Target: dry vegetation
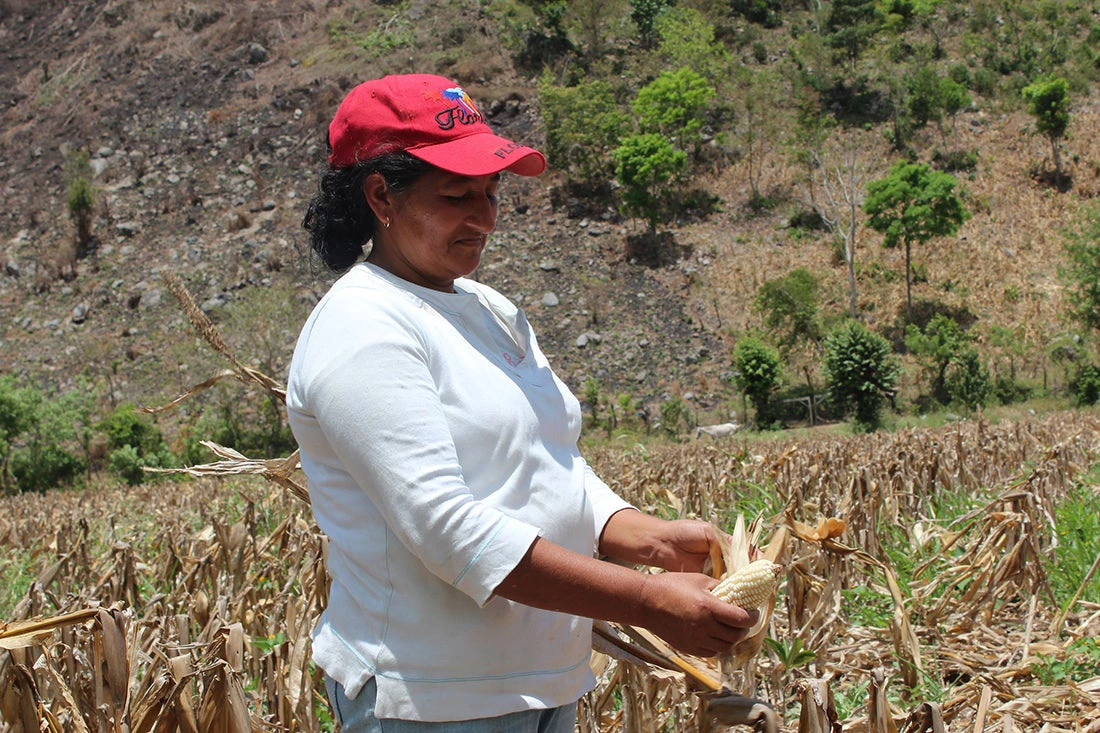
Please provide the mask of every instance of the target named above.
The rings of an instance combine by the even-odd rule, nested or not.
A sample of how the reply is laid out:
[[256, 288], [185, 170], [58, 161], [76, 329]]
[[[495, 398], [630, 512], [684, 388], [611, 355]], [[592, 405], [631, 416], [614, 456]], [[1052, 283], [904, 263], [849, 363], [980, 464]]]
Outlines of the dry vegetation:
[[[786, 566], [785, 583], [768, 634], [780, 645], [756, 659], [757, 694], [787, 714], [786, 730], [933, 730], [937, 720], [949, 730], [1100, 731], [1100, 660], [1074, 656], [1075, 642], [1100, 636], [1100, 605], [1079, 601], [1060, 612], [1049, 579], [1056, 556], [1052, 521], [1057, 505], [1100, 458], [1100, 417], [1091, 412], [1071, 412], [1015, 423], [962, 422], [948, 427], [869, 436], [597, 450], [588, 457], [635, 504], [666, 514], [707, 517], [727, 526], [733, 513], [765, 512], [765, 536]], [[308, 632], [325, 602], [324, 539], [310, 520], [306, 505], [277, 485], [253, 479], [202, 478], [179, 483], [6, 498], [0, 522], [4, 577], [31, 574], [0, 633], [0, 728], [19, 733], [35, 730], [247, 730], [262, 725], [315, 732], [330, 725], [320, 675], [309, 662]], [[681, 674], [593, 657], [601, 684], [581, 705], [581, 731], [710, 730], [704, 708]], [[779, 654], [797, 641], [815, 654], [811, 662]], [[1091, 676], [1041, 674], [1059, 662]], [[954, 514], [944, 510], [953, 500], [973, 509]]]
[[[1100, 731], [1100, 605], [1054, 585], [1061, 554], [1053, 518], [1071, 490], [1098, 494], [1100, 416], [1079, 410], [996, 425], [981, 419], [881, 435], [592, 449], [587, 457], [624, 497], [664, 516], [701, 516], [728, 527], [736, 513], [765, 517], [764, 539], [786, 566], [781, 598], [754, 669], [755, 693], [783, 712], [787, 731]], [[310, 663], [309, 632], [326, 601], [325, 540], [309, 517], [292, 460], [250, 461], [222, 452], [223, 462], [176, 482], [0, 498], [0, 732], [69, 731], [332, 730], [321, 675]], [[278, 120], [296, 140], [254, 191], [296, 191], [349, 67], [406, 69], [413, 56], [381, 61], [335, 32], [354, 12], [343, 4], [316, 0], [244, 5], [158, 2], [59, 5], [57, 17], [34, 22], [31, 39], [66, 59], [46, 66], [24, 62], [10, 84], [25, 101], [7, 110], [0, 146], [22, 152], [38, 139], [133, 145], [164, 163], [158, 130], [128, 128], [131, 111], [152, 98], [188, 97], [178, 112], [196, 110], [204, 134], [215, 140], [260, 112], [304, 110], [301, 120]], [[1057, 276], [1062, 232], [1100, 192], [1100, 115], [1091, 96], [1075, 108], [1067, 154], [1078, 157], [1073, 194], [1061, 195], [1028, 178], [1027, 166], [1046, 155], [1024, 112], [983, 106], [960, 121], [961, 145], [981, 151], [979, 167], [966, 185], [974, 216], [955, 239], [934, 242], [916, 254], [928, 274], [916, 297], [971, 310], [981, 324], [1012, 328], [1026, 347], [1020, 376], [1044, 379], [1049, 341], [1058, 335], [1063, 306]], [[843, 309], [843, 274], [824, 236], [807, 243], [781, 224], [787, 210], [755, 215], [742, 209], [749, 187], [743, 160], [707, 180], [725, 206], [721, 214], [677, 228], [676, 237], [706, 269], [664, 268], [611, 287], [603, 277], [582, 280], [606, 325], [624, 320], [637, 303], [612, 309], [616, 290], [655, 292], [654, 282], [686, 300], [694, 325], [727, 341], [758, 323], [750, 304], [761, 283], [803, 265], [826, 275], [829, 310]], [[176, 322], [126, 311], [126, 293], [105, 287], [118, 274], [152, 280], [157, 271], [106, 257], [77, 281], [75, 296], [98, 292], [103, 316], [77, 331], [8, 332], [6, 353], [39, 354], [52, 371], [71, 342], [94, 343], [64, 357], [136, 371], [145, 362], [160, 395], [167, 373], [160, 331], [177, 338]], [[681, 672], [592, 657], [600, 686], [581, 702], [579, 731], [702, 731], [714, 728], [696, 688]], [[563, 215], [542, 204], [546, 190], [515, 194], [542, 214], [507, 225], [534, 233], [521, 262], [569, 252], [566, 270], [595, 271], [595, 262], [622, 257], [620, 239], [577, 236]], [[13, 212], [6, 240], [25, 227], [43, 254], [67, 238], [63, 220], [30, 206], [43, 190], [56, 194], [58, 151], [48, 148], [48, 165], [12, 155], [9, 178], [35, 184], [9, 187]], [[470, 81], [500, 70], [499, 50], [480, 15], [463, 25], [465, 37], [441, 43], [434, 23], [399, 23], [390, 30], [431, 36], [423, 46], [451, 49], [423, 64]], [[879, 249], [877, 235], [860, 232], [861, 311], [879, 327], [895, 321], [903, 283], [880, 274], [899, 271], [898, 253]], [[112, 192], [113, 215], [139, 218], [147, 224], [137, 253], [160, 265], [194, 208], [175, 193], [148, 211], [126, 201], [122, 190]], [[250, 41], [262, 41], [277, 52], [232, 94], [201, 76], [204, 60], [227, 74], [229, 50]], [[248, 233], [219, 231], [239, 192], [191, 182], [195, 190], [210, 190], [203, 221], [212, 263]], [[764, 193], [796, 209], [802, 195], [796, 173], [777, 146], [763, 165]], [[113, 85], [104, 71], [129, 64], [142, 71], [146, 92]], [[719, 354], [682, 380], [684, 389], [702, 390], [727, 361]], [[223, 166], [200, 165], [194, 181], [252, 159], [248, 134]], [[301, 202], [294, 199], [270, 228], [292, 241]], [[142, 345], [119, 356], [118, 325], [133, 320]], [[56, 290], [35, 319], [69, 313], [73, 301]], [[123, 30], [136, 58], [102, 53]], [[24, 0], [0, 1], [0, 19], [35, 7]], [[502, 270], [522, 272], [510, 250], [493, 253]], [[261, 374], [237, 362], [225, 376], [255, 381]], [[561, 347], [566, 367], [598, 357]], [[542, 293], [547, 281], [536, 278], [515, 292]], [[0, 302], [13, 310], [25, 295], [12, 289]], [[882, 175], [889, 156], [876, 149], [877, 165], [867, 175]], [[507, 86], [484, 84], [484, 92], [507, 98]], [[380, 1], [366, 13], [398, 18]], [[224, 475], [261, 472], [272, 482]], [[540, 334], [558, 327], [544, 311]], [[242, 274], [222, 286], [256, 284]], [[83, 109], [98, 113], [81, 130]]]

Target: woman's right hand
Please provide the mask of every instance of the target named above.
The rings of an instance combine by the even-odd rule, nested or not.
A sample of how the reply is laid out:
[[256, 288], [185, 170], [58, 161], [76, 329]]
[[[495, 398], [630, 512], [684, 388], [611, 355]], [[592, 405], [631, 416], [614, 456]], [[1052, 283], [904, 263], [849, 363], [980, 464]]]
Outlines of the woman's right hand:
[[680, 651], [697, 656], [709, 657], [728, 652], [734, 644], [744, 638], [759, 618], [759, 611], [750, 611], [722, 601], [708, 591], [718, 583], [712, 577], [695, 573], [661, 573], [646, 576], [641, 593], [642, 619], [640, 625], [652, 631]]

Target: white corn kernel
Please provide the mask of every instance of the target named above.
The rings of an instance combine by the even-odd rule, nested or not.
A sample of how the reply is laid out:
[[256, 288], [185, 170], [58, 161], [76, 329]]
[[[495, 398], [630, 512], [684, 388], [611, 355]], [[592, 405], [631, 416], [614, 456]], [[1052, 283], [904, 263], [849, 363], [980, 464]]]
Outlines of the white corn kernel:
[[783, 567], [766, 559], [759, 559], [726, 576], [711, 592], [722, 600], [749, 610], [763, 606], [775, 593]]

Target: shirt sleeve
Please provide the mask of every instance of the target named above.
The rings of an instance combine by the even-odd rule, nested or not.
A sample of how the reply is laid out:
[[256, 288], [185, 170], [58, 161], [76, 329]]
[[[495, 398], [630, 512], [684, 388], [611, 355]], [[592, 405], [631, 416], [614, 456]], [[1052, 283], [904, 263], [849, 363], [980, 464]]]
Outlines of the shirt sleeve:
[[601, 479], [585, 461], [584, 468], [585, 474], [584, 487], [593, 509], [595, 536], [600, 537], [606, 524], [614, 513], [626, 508], [635, 508], [631, 504], [620, 497]]
[[485, 605], [500, 582], [516, 567], [538, 535], [538, 529], [476, 499], [466, 485], [429, 364], [429, 354], [412, 321], [399, 308], [371, 302], [371, 319], [361, 317], [363, 304], [347, 295], [325, 306], [332, 309], [313, 323], [300, 378], [305, 387], [305, 400], [342, 467], [375, 504], [395, 537], [434, 575]]

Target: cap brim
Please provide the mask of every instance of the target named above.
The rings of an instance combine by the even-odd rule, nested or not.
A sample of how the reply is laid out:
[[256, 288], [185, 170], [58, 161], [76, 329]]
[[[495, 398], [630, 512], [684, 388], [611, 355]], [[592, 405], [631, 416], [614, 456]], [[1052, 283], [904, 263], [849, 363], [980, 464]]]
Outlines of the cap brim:
[[541, 152], [490, 133], [476, 133], [438, 144], [412, 147], [405, 150], [410, 154], [441, 169], [460, 175], [469, 176], [489, 175], [506, 170], [524, 176], [538, 176], [547, 168], [546, 160]]

